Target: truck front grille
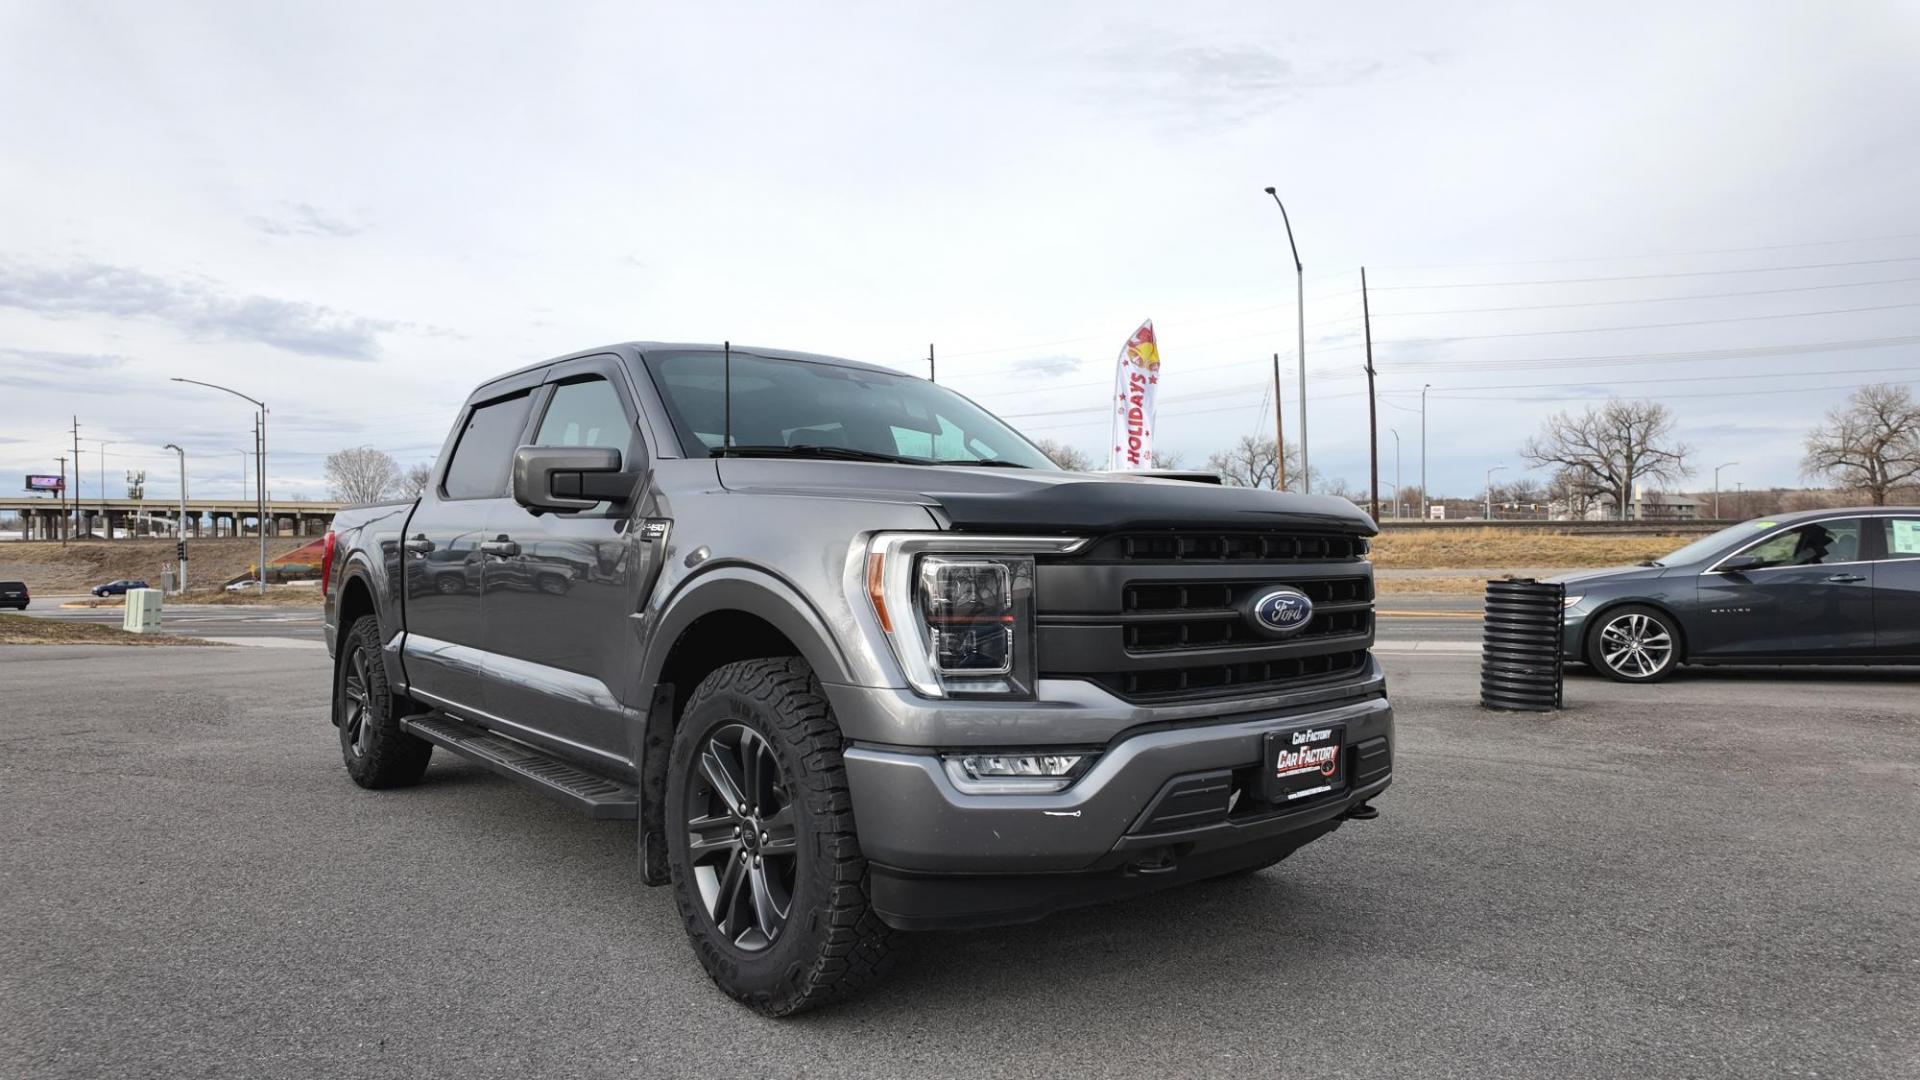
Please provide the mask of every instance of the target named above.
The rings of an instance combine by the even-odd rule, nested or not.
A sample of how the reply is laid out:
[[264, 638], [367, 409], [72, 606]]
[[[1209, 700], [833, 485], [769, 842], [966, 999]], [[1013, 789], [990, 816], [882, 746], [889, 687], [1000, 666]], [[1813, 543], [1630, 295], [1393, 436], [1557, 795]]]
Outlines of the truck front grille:
[[[1180, 532], [1104, 537], [1073, 556], [1041, 560], [1037, 570], [1038, 655], [1041, 676], [1090, 679], [1124, 698], [1145, 703], [1251, 694], [1352, 677], [1367, 670], [1373, 634], [1373, 586], [1364, 537], [1251, 532]], [[1296, 587], [1314, 601], [1314, 616], [1305, 629], [1283, 639], [1258, 630], [1246, 614], [1257, 597], [1280, 585]]]

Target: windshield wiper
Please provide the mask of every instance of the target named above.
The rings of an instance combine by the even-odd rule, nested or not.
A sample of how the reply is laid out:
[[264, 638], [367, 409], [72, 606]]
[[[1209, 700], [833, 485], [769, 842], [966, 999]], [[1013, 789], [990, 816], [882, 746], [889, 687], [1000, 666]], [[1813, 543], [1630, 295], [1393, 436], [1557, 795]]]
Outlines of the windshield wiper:
[[1644, 567], [1665, 567], [1664, 563], [1658, 560], [1644, 560], [1637, 565]]
[[927, 459], [845, 447], [810, 444], [787, 445], [767, 444], [763, 445], [736, 445], [731, 447], [710, 449], [709, 457], [780, 457], [785, 456], [924, 465], [934, 464]]
[[1024, 469], [1031, 467], [1017, 462], [995, 459], [940, 459], [931, 463], [942, 466], [979, 467], [1015, 468]]

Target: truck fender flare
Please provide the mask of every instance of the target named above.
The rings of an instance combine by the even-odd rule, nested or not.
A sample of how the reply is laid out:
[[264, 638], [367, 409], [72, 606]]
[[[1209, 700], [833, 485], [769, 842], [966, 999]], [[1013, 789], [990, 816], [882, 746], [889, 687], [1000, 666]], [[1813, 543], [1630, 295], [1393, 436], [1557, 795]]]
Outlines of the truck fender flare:
[[[739, 565], [722, 565], [706, 571], [684, 583], [668, 601], [650, 636], [642, 671], [641, 688], [651, 695], [671, 651], [687, 628], [701, 617], [723, 611], [735, 611], [763, 619], [791, 641], [823, 682], [848, 682], [847, 663], [824, 618], [796, 588], [770, 573]], [[683, 698], [693, 690], [688, 686], [679, 692]]]
[[[403, 691], [407, 683], [400, 662], [402, 628], [396, 626], [391, 612], [385, 609], [392, 605], [392, 597], [384, 596], [370, 559], [364, 552], [356, 550], [347, 554], [344, 567], [338, 570], [340, 583], [338, 596], [344, 598], [348, 585], [356, 581], [367, 591], [370, 602], [370, 613], [379, 631], [382, 645], [380, 658], [390, 683]], [[340, 633], [347, 629], [336, 622], [331, 632]], [[334, 614], [337, 621], [337, 606]]]

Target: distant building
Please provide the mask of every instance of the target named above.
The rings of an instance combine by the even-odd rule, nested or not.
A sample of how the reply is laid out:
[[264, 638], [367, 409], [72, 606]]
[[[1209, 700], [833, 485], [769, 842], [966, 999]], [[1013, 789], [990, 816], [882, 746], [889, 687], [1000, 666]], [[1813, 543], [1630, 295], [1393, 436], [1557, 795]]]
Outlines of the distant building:
[[[1634, 497], [1628, 508], [1628, 519], [1639, 521], [1698, 521], [1703, 515], [1703, 502], [1689, 496], [1673, 493], [1646, 490], [1643, 486], [1636, 485]], [[1599, 521], [1620, 519], [1616, 501], [1611, 495], [1601, 495], [1588, 501], [1584, 507], [1577, 507], [1559, 499], [1550, 504], [1550, 516], [1555, 520], [1580, 520]]]

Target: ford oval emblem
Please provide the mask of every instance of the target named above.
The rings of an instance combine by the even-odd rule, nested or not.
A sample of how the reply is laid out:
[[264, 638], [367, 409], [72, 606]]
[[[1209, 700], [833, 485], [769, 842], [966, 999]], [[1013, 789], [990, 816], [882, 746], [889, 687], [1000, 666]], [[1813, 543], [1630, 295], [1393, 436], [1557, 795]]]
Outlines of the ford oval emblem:
[[1278, 635], [1292, 635], [1304, 629], [1313, 617], [1313, 604], [1309, 597], [1299, 590], [1291, 587], [1281, 587], [1262, 594], [1253, 603], [1250, 610], [1253, 619], [1261, 628]]

